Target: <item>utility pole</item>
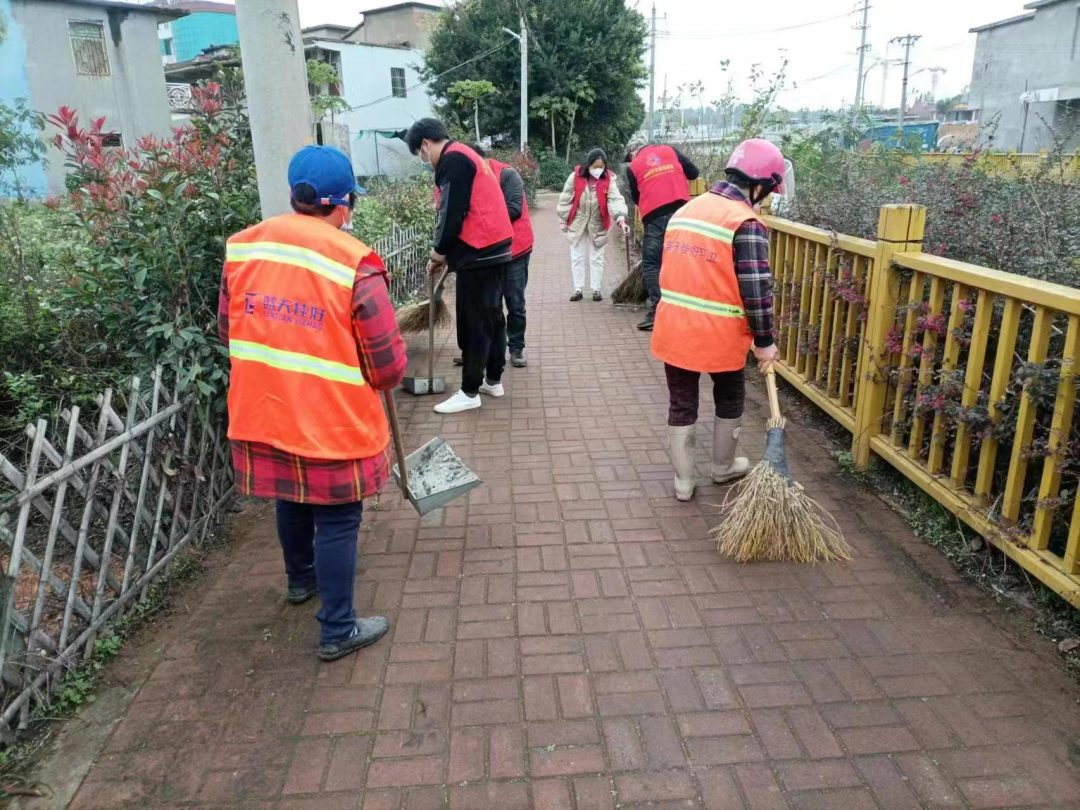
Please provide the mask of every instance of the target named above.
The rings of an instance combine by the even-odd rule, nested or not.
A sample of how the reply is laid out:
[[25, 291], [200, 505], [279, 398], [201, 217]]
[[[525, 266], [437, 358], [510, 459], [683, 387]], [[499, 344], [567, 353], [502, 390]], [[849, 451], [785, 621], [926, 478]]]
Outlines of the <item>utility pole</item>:
[[289, 159], [311, 139], [311, 112], [304, 50], [299, 21], [297, 0], [238, 0], [236, 12], [262, 215], [264, 218], [290, 211], [287, 172]]
[[520, 34], [504, 27], [502, 30], [519, 41], [520, 53], [520, 150], [525, 153], [528, 143], [528, 33], [524, 13], [520, 14]]
[[656, 52], [656, 7], [654, 1], [652, 5], [651, 24], [650, 69], [649, 123], [648, 126], [648, 140], [652, 143], [654, 130], [655, 94], [655, 74]]
[[898, 129], [901, 134], [901, 140], [903, 140], [903, 134], [904, 120], [906, 111], [907, 93], [909, 78], [909, 71], [911, 62], [910, 57], [911, 49], [916, 42], [921, 39], [921, 35], [914, 35], [910, 34], [895, 38], [890, 42], [897, 42], [903, 44], [905, 48], [905, 54], [903, 64], [904, 71], [903, 76], [901, 100], [899, 109], [898, 124]]
[[522, 152], [527, 151], [528, 143], [528, 114], [529, 110], [528, 93], [528, 33], [524, 13], [522, 13], [520, 20], [521, 84], [521, 101], [520, 148]]
[[862, 24], [855, 27], [861, 30], [861, 44], [859, 50], [859, 57], [856, 92], [852, 115], [853, 122], [856, 120], [861, 106], [863, 102], [863, 72], [865, 60], [865, 56], [868, 48], [867, 43], [867, 32], [869, 27], [868, 16], [870, 6], [868, 0], [863, 0], [863, 15]]

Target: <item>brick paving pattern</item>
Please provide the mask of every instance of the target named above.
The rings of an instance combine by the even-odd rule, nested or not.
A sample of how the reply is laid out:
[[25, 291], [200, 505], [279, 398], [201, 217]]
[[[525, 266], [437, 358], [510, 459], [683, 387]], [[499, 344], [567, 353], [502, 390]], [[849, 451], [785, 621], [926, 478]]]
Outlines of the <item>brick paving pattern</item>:
[[[708, 535], [723, 488], [705, 486], [690, 505], [674, 501], [666, 442], [663, 370], [649, 355], [648, 338], [632, 328], [641, 314], [587, 301], [570, 305], [568, 251], [549, 204], [536, 214], [538, 241], [529, 290], [528, 369], [506, 371], [507, 396], [461, 416], [439, 417], [430, 411], [435, 399], [400, 400], [410, 449], [439, 433], [487, 482], [468, 497], [420, 520], [391, 488], [365, 516], [358, 594], [364, 611], [384, 612], [393, 622], [389, 637], [357, 656], [324, 666], [316, 661], [315, 605], [288, 607], [271, 510], [257, 507], [239, 518], [245, 536], [224, 569], [202, 587], [182, 635], [154, 670], [70, 806], [79, 810], [134, 808], [243, 808], [250, 810], [613, 810], [617, 808], [748, 808], [752, 810], [1080, 807], [1080, 692], [1036, 641], [1010, 630], [993, 604], [957, 580], [948, 564], [875, 499], [836, 478], [825, 440], [815, 431], [788, 424], [794, 474], [838, 517], [859, 556], [850, 566], [734, 565], [719, 558]], [[763, 402], [754, 386], [742, 446], [755, 458], [763, 448]], [[623, 275], [621, 243], [609, 248], [608, 287]], [[438, 366], [452, 378], [453, 339], [442, 337]], [[711, 410], [703, 403], [700, 447], [707, 447]]]

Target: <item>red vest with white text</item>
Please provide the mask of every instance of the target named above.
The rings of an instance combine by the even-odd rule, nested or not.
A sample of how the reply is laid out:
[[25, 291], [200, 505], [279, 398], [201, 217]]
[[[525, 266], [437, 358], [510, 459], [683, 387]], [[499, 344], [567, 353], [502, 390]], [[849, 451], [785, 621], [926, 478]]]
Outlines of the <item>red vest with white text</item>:
[[652, 211], [674, 202], [685, 202], [691, 200], [689, 184], [675, 150], [668, 145], [650, 145], [641, 149], [630, 164], [630, 169], [636, 179], [639, 193], [638, 205], [642, 217], [647, 217]]

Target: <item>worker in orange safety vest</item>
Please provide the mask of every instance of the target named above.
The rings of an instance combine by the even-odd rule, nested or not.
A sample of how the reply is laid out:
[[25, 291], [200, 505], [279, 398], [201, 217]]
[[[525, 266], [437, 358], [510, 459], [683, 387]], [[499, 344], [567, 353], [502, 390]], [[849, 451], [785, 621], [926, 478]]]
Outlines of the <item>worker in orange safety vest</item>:
[[239, 492], [277, 500], [276, 523], [288, 581], [287, 602], [298, 604], [320, 595], [320, 659], [335, 660], [373, 643], [387, 632], [388, 622], [382, 615], [358, 619], [353, 608], [362, 498], [375, 494], [388, 477], [389, 428], [378, 392], [400, 385], [406, 366], [405, 345], [398, 331], [383, 261], [367, 246], [350, 235], [352, 210], [359, 189], [349, 157], [333, 147], [306, 146], [292, 158], [288, 171], [293, 213], [271, 217], [228, 239], [219, 304], [219, 332], [230, 353], [229, 436]]
[[753, 139], [738, 145], [726, 166], [726, 179], [676, 212], [666, 228], [660, 280], [661, 293], [652, 340], [652, 354], [664, 362], [669, 394], [670, 451], [675, 472], [674, 490], [678, 500], [690, 500], [695, 490], [693, 447], [698, 410], [698, 380], [703, 371], [712, 377], [715, 403], [712, 450], [712, 481], [722, 484], [747, 474], [749, 460], [735, 456], [745, 398], [744, 370], [751, 347], [761, 371], [765, 371], [778, 354], [773, 335], [772, 280], [768, 258], [769, 234], [755, 210], [772, 191], [782, 192], [785, 164], [780, 149], [765, 140]]

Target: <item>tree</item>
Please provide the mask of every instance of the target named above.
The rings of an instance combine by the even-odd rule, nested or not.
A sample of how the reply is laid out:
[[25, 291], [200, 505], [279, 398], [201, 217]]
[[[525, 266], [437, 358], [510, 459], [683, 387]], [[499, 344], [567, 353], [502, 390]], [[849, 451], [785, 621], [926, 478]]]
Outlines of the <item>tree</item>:
[[460, 80], [450, 85], [447, 89], [450, 95], [459, 106], [471, 105], [473, 109], [473, 115], [476, 139], [479, 143], [481, 138], [479, 120], [479, 102], [481, 98], [498, 94], [497, 88], [490, 81], [482, 80]]
[[577, 113], [582, 107], [595, 101], [595, 92], [584, 78], [580, 76], [571, 82], [570, 89], [571, 97], [565, 99], [564, 109], [569, 115], [569, 124], [566, 148], [566, 162], [570, 162], [570, 152], [573, 141], [575, 124]]
[[333, 92], [339, 83], [340, 79], [336, 69], [329, 63], [314, 59], [308, 59], [306, 65], [307, 76], [313, 120], [316, 125], [329, 114], [332, 122], [335, 114], [349, 110], [349, 106], [345, 99]]
[[[488, 81], [501, 91], [485, 100], [485, 131], [496, 144], [516, 144], [520, 123], [520, 66], [518, 44], [501, 29], [517, 30], [522, 6], [529, 26], [529, 73], [530, 123], [537, 147], [547, 142], [550, 131], [573, 117], [577, 142], [618, 150], [643, 121], [644, 106], [637, 94], [647, 75], [643, 61], [647, 31], [643, 17], [623, 0], [548, 0], [526, 4], [518, 0], [460, 0], [443, 11], [431, 33], [423, 75], [441, 112], [448, 117], [457, 117], [450, 85], [463, 80]], [[592, 98], [574, 91], [578, 79], [592, 90]], [[566, 100], [577, 104], [577, 110], [565, 104]]]
[[40, 161], [44, 156], [44, 147], [38, 133], [43, 126], [43, 117], [29, 108], [24, 99], [17, 99], [12, 107], [0, 102], [0, 196], [9, 196], [22, 197], [19, 179], [19, 171], [24, 167]]

